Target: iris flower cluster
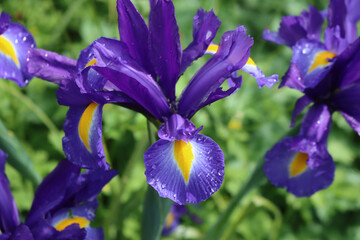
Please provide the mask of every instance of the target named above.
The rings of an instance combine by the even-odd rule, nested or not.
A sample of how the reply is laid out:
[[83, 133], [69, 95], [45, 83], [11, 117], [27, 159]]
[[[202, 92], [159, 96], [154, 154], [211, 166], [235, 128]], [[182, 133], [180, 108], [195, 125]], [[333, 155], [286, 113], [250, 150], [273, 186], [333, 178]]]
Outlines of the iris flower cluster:
[[[178, 26], [176, 20], [172, 1], [160, 0], [150, 0], [149, 27], [130, 0], [118, 0], [117, 5], [120, 40], [105, 38], [99, 38], [81, 52], [77, 61], [42, 49], [30, 49], [28, 67], [29, 72], [33, 75], [58, 84], [57, 98], [61, 105], [70, 106], [64, 127], [63, 149], [69, 161], [84, 168], [94, 169], [99, 168], [108, 169], [102, 142], [102, 109], [104, 104], [113, 103], [133, 110], [143, 114], [151, 121], [160, 125], [158, 133], [159, 139], [144, 153], [145, 173], [148, 182], [160, 195], [180, 204], [198, 203], [208, 198], [221, 187], [224, 176], [224, 155], [219, 146], [209, 137], [199, 134], [202, 127], [197, 128], [190, 120], [198, 110], [216, 101], [232, 94], [240, 88], [242, 80], [241, 76], [237, 76], [237, 70], [241, 69], [256, 77], [260, 87], [264, 85], [271, 87], [277, 80], [277, 75], [266, 77], [249, 57], [253, 40], [245, 33], [246, 29], [242, 25], [222, 36], [219, 46], [212, 42], [220, 25], [220, 21], [213, 12], [200, 9], [194, 17], [193, 26], [193, 40], [183, 51], [181, 46]], [[204, 66], [200, 68], [183, 91], [180, 97], [175, 97], [175, 87], [179, 78], [193, 61], [208, 53], [213, 55]], [[229, 88], [223, 91], [222, 84], [228, 79]]]
[[5, 173], [5, 166], [7, 154], [0, 150], [0, 231], [1, 229], [0, 240], [6, 240], [8, 239], [21, 240], [71, 239], [78, 240], [103, 239], [103, 232], [101, 228], [97, 229], [91, 227], [90, 222], [94, 219], [96, 210], [98, 205], [97, 196], [105, 184], [111, 180], [117, 173], [115, 170], [103, 170], [101, 169], [80, 173], [81, 168], [65, 160], [61, 161], [58, 165], [42, 182], [39, 186], [35, 194], [31, 208], [24, 223], [20, 222], [17, 208], [10, 189], [10, 184]]
[[[360, 17], [360, 0], [331, 0], [327, 10], [321, 12], [309, 5], [309, 11], [303, 11], [300, 16], [291, 16], [283, 17], [278, 32], [272, 32], [265, 30], [263, 36], [266, 40], [291, 47], [293, 51], [292, 59], [288, 70], [282, 80], [280, 87], [289, 87], [297, 90], [305, 94], [296, 103], [293, 113], [291, 126], [293, 126], [296, 118], [307, 106], [311, 105], [302, 122], [300, 133], [294, 137], [286, 137], [276, 144], [265, 156], [266, 163], [263, 168], [271, 183], [276, 186], [285, 188], [294, 195], [300, 197], [309, 196], [320, 190], [330, 186], [334, 178], [335, 165], [327, 150], [327, 139], [331, 126], [331, 116], [335, 111], [339, 112], [356, 132], [360, 134], [360, 40], [357, 36], [356, 24]], [[323, 41], [321, 38], [323, 21], [326, 17], [327, 25], [324, 31]]]

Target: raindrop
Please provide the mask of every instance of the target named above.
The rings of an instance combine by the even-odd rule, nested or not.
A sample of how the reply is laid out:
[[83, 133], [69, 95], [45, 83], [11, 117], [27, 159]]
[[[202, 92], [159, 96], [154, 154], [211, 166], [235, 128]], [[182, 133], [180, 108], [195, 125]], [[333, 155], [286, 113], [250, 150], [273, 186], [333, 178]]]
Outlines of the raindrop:
[[26, 35], [25, 37], [22, 38], [24, 39], [22, 39], [24, 43], [27, 39]]
[[15, 42], [15, 44], [18, 44], [18, 39], [16, 39]]
[[224, 170], [219, 170], [218, 173], [219, 176], [223, 176], [224, 174]]
[[150, 178], [148, 181], [148, 184], [152, 184], [156, 181], [155, 180], [154, 178]]
[[302, 49], [302, 54], [308, 54], [310, 52], [310, 48], [306, 46], [304, 47], [306, 48]]
[[152, 166], [152, 169], [156, 169], [156, 165], [154, 163]]
[[34, 44], [30, 44], [32, 45], [29, 47], [34, 48], [35, 47]]
[[173, 196], [176, 200], [177, 195], [175, 194]]
[[212, 36], [212, 32], [210, 31], [209, 30], [206, 34], [206, 40], [207, 40]]
[[46, 54], [43, 56], [48, 57], [48, 53], [44, 53]]
[[25, 84], [28, 84], [29, 82], [29, 80], [25, 80]]
[[166, 184], [164, 182], [161, 186], [163, 189], [166, 188]]

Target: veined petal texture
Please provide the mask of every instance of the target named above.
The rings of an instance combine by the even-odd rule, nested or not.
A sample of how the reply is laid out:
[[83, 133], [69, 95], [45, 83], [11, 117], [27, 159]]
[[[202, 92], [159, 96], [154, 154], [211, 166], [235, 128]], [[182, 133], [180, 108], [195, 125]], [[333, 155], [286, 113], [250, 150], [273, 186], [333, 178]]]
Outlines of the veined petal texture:
[[148, 183], [157, 190], [160, 196], [168, 198], [179, 204], [183, 205], [189, 203], [198, 203], [207, 199], [220, 188], [224, 177], [224, 158], [223, 153], [219, 146], [210, 138], [200, 134], [197, 134], [187, 142], [181, 140], [177, 141], [169, 141], [161, 139], [156, 142], [144, 153], [145, 173]]

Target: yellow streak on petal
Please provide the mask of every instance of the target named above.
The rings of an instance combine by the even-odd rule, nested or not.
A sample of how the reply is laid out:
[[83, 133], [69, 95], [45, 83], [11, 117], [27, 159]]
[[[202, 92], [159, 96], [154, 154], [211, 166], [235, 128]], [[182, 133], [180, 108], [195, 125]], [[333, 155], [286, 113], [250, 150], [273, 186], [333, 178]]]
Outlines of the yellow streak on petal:
[[60, 231], [64, 230], [64, 229], [72, 224], [76, 223], [78, 224], [80, 228], [85, 228], [89, 225], [90, 221], [82, 217], [76, 216], [72, 217], [74, 218], [65, 219], [63, 220], [55, 226], [56, 230]]
[[165, 225], [167, 228], [171, 227], [171, 226], [173, 223], [175, 219], [175, 217], [173, 213], [174, 212], [169, 212], [166, 218]]
[[6, 55], [12, 59], [19, 68], [19, 61], [16, 55], [15, 49], [11, 42], [2, 36], [0, 36], [0, 52], [4, 53]]
[[303, 173], [306, 169], [307, 168], [307, 164], [306, 162], [308, 159], [308, 154], [300, 152], [298, 152], [296, 156], [294, 158], [290, 165], [290, 177], [294, 177], [299, 175]]
[[93, 102], [89, 104], [89, 105], [84, 111], [80, 119], [78, 129], [80, 138], [88, 150], [91, 151], [88, 141], [89, 141], [89, 132], [92, 121], [93, 114], [99, 104]]
[[94, 58], [88, 62], [85, 67], [85, 68], [89, 66], [91, 66], [95, 64], [97, 64], [97, 60]]
[[315, 57], [314, 61], [311, 66], [308, 72], [309, 73], [319, 66], [324, 66], [328, 64], [329, 62], [329, 60], [333, 59], [336, 55], [335, 53], [327, 51], [324, 51], [317, 53]]
[[175, 159], [177, 162], [179, 167], [182, 172], [185, 182], [187, 183], [189, 178], [191, 166], [192, 166], [192, 161], [194, 157], [193, 153], [192, 152], [192, 147], [190, 143], [185, 142], [181, 140], [176, 140], [174, 143], [174, 155]]
[[246, 64], [256, 66], [256, 65], [252, 58], [250, 56]]
[[215, 44], [210, 44], [207, 49], [206, 52], [215, 54], [218, 50], [219, 46]]

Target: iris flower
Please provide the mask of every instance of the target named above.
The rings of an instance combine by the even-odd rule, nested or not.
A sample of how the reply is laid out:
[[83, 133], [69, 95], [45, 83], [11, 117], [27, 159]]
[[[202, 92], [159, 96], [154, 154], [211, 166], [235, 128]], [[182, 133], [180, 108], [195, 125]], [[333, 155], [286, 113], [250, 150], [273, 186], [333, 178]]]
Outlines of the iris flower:
[[[150, 0], [149, 27], [130, 0], [118, 0], [117, 5], [120, 40], [101, 38], [92, 43], [89, 47], [82, 51], [77, 62], [42, 50], [32, 50], [29, 55], [30, 61], [28, 65], [29, 70], [33, 75], [61, 84], [57, 95], [60, 104], [71, 106], [64, 124], [65, 137], [63, 141], [64, 150], [69, 160], [83, 167], [106, 167], [101, 140], [101, 111], [103, 104], [112, 102], [144, 114], [149, 120], [160, 124], [158, 135], [160, 139], [151, 146], [144, 154], [147, 182], [156, 189], [161, 197], [167, 197], [180, 204], [198, 203], [208, 198], [221, 187], [224, 176], [224, 156], [219, 146], [209, 137], [199, 134], [200, 128], [196, 128], [190, 120], [195, 113], [202, 108], [237, 91], [241, 87], [242, 78], [237, 76], [237, 70], [243, 69], [256, 77], [260, 87], [266, 85], [271, 87], [277, 80], [276, 74], [267, 78], [249, 57], [253, 40], [245, 34], [246, 29], [242, 26], [224, 34], [219, 45], [211, 43], [221, 23], [212, 11], [208, 12], [200, 9], [194, 17], [193, 26], [193, 40], [183, 51], [182, 49], [172, 1]], [[215, 54], [193, 77], [178, 99], [175, 95], [175, 87], [179, 78], [191, 63], [206, 53]], [[228, 78], [229, 89], [223, 90], [221, 85]], [[66, 80], [59, 81], [62, 77]], [[53, 69], [50, 74], [49, 68]]]
[[36, 44], [33, 37], [27, 29], [23, 26], [21, 24], [10, 22], [11, 17], [3, 11], [0, 16], [0, 78], [11, 80], [13, 81], [21, 87], [26, 86], [33, 77], [28, 73], [26, 66], [28, 49], [36, 47]]
[[[295, 103], [291, 126], [293, 126], [296, 118], [308, 105], [312, 104], [303, 120], [299, 135], [295, 137], [286, 137], [274, 146], [266, 155], [264, 169], [267, 176], [273, 185], [286, 188], [290, 192], [299, 197], [308, 196], [331, 185], [334, 177], [335, 165], [327, 150], [327, 139], [331, 126], [331, 116], [333, 112], [338, 111], [355, 131], [360, 134], [360, 109], [359, 105], [360, 87], [360, 76], [358, 70], [360, 66], [360, 39], [356, 37], [356, 23], [360, 17], [359, 9], [360, 1], [331, 0], [327, 11], [321, 13], [310, 5], [309, 12], [303, 11], [301, 16], [290, 16], [282, 19], [278, 33], [273, 33], [266, 30], [263, 38], [292, 47], [293, 53], [291, 64], [280, 85], [296, 89], [305, 94]], [[320, 39], [323, 15], [327, 17], [328, 26], [325, 30], [324, 44]]]
[[10, 190], [9, 182], [5, 174], [5, 170], [6, 154], [0, 150], [0, 191], [1, 195], [0, 202], [0, 239], [5, 240], [9, 239], [20, 240], [70, 239], [79, 240], [103, 239], [103, 234], [102, 229], [94, 229], [89, 225], [95, 216], [95, 211], [98, 205], [96, 197], [100, 192], [103, 186], [108, 182], [116, 175], [116, 171], [112, 170], [97, 170], [80, 173], [80, 168], [72, 164], [65, 159], [42, 181], [37, 190], [30, 210], [27, 216], [25, 223], [20, 223], [17, 207]]

